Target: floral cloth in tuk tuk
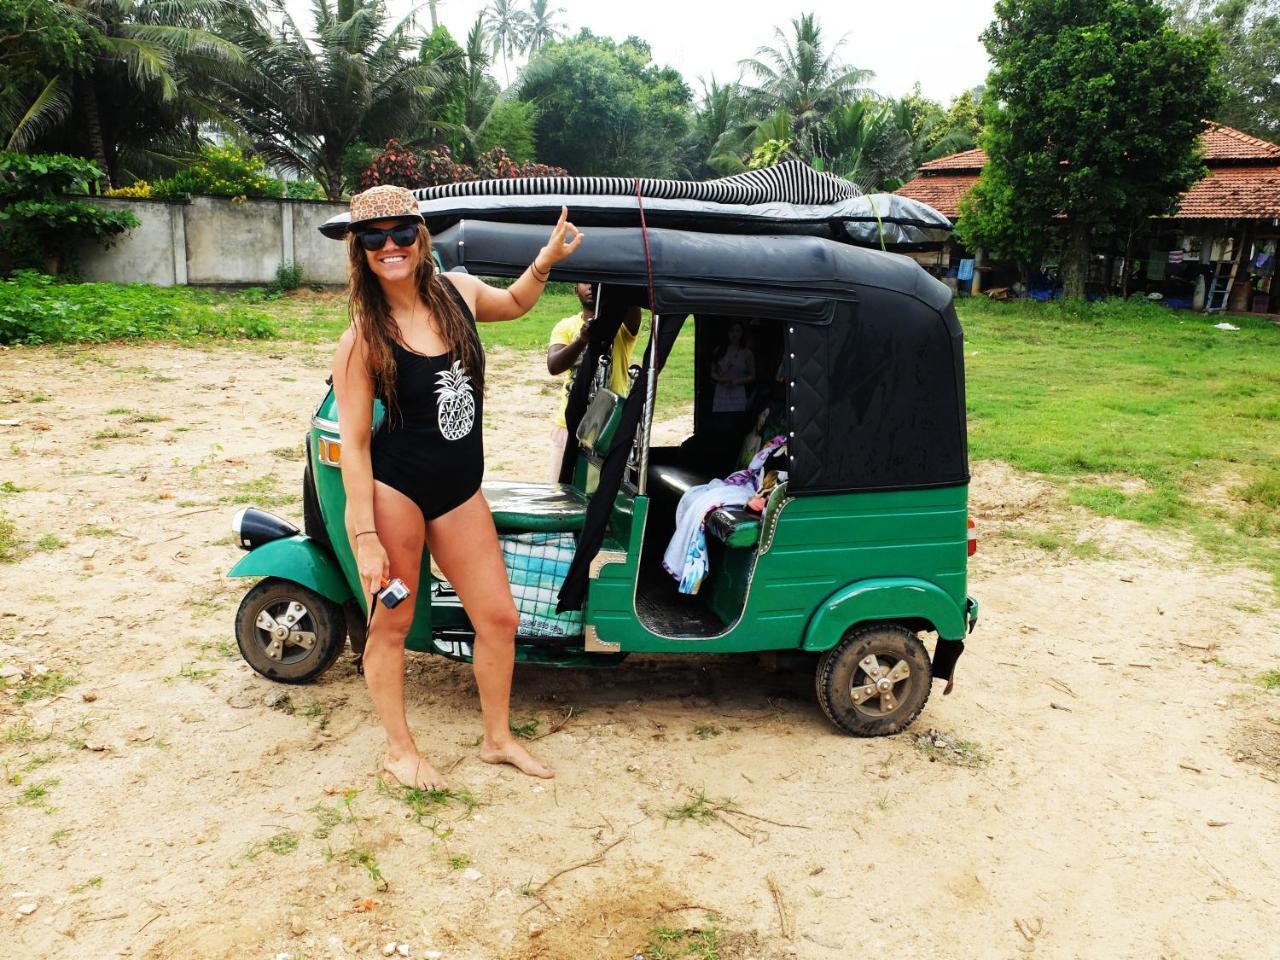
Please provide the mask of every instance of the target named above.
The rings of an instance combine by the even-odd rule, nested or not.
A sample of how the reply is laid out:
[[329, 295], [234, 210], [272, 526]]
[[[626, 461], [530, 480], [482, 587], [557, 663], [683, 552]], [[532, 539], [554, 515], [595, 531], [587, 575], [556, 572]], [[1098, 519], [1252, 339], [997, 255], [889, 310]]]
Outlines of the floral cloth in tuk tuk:
[[[696, 594], [710, 570], [705, 531], [705, 518], [711, 512], [724, 506], [744, 506], [765, 489], [766, 462], [786, 444], [786, 436], [778, 435], [764, 444], [745, 468], [722, 480], [714, 479], [705, 484], [692, 487], [683, 494], [676, 510], [676, 529], [664, 554], [663, 568], [679, 582], [679, 593]], [[786, 480], [786, 473], [778, 472], [776, 482]]]

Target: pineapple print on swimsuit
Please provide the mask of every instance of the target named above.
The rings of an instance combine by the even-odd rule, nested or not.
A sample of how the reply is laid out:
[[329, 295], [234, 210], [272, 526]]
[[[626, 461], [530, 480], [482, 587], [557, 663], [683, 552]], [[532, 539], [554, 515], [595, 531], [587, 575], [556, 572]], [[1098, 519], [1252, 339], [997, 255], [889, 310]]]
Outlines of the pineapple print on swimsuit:
[[450, 369], [436, 374], [440, 384], [437, 389], [437, 417], [442, 436], [447, 440], [454, 441], [466, 436], [471, 430], [475, 419], [476, 407], [474, 395], [469, 377], [462, 367], [460, 361], [454, 361]]
[[[386, 418], [372, 439], [371, 452], [374, 479], [404, 494], [419, 507], [425, 520], [433, 520], [466, 502], [478, 491], [483, 477], [482, 396], [476, 391], [471, 372], [449, 354], [423, 355], [393, 342], [396, 365], [396, 412]], [[450, 281], [442, 280], [463, 312], [474, 328], [474, 318]]]

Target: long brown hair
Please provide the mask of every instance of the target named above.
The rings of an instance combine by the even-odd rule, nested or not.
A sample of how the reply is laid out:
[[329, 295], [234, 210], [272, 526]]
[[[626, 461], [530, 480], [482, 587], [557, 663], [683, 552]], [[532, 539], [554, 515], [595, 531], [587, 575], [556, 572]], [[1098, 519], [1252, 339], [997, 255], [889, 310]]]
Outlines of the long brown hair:
[[[389, 416], [398, 411], [396, 399], [396, 364], [391, 343], [399, 341], [398, 329], [377, 277], [369, 266], [365, 251], [354, 234], [348, 234], [349, 278], [349, 320], [365, 343], [369, 374], [373, 377], [376, 391], [387, 407]], [[461, 361], [477, 392], [484, 394], [484, 355], [478, 336], [436, 270], [431, 250], [431, 237], [425, 225], [420, 224], [415, 248], [419, 254], [415, 277], [419, 295], [438, 324], [450, 357]]]

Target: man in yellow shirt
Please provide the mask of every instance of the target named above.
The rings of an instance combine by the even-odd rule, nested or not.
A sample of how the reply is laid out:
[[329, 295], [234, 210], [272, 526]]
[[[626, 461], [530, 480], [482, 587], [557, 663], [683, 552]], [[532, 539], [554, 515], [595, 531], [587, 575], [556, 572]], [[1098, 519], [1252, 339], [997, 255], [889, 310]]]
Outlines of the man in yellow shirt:
[[[546, 366], [552, 375], [563, 375], [564, 382], [563, 393], [557, 400], [556, 415], [551, 437], [551, 480], [558, 481], [565, 447], [568, 437], [565, 414], [570, 390], [580, 368], [589, 336], [590, 325], [595, 315], [595, 287], [588, 283], [577, 283], [574, 289], [582, 305], [581, 313], [564, 318], [553, 327], [550, 337]], [[607, 388], [625, 398], [629, 388], [629, 368], [640, 325], [641, 315], [639, 305], [629, 309], [614, 339]]]

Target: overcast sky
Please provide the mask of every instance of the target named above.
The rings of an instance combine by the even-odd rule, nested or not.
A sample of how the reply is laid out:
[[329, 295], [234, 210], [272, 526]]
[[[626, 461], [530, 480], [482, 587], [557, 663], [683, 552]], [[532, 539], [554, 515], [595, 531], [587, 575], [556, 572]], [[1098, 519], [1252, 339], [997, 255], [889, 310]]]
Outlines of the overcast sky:
[[[803, 11], [814, 11], [832, 43], [845, 36], [841, 54], [846, 64], [875, 71], [872, 88], [886, 97], [905, 95], [918, 80], [925, 94], [946, 104], [953, 96], [984, 82], [989, 65], [978, 36], [991, 20], [993, 0], [813, 0], [798, 4], [761, 0], [644, 0], [623, 3], [612, 0], [558, 0], [563, 12], [559, 18], [573, 32], [584, 26], [620, 41], [631, 33], [649, 41], [656, 62], [678, 68], [697, 95], [701, 92], [700, 78], [732, 79], [739, 74], [738, 61], [753, 54], [760, 45], [773, 44], [773, 28], [787, 26], [787, 19]], [[440, 0], [437, 15], [460, 41], [478, 12], [487, 5], [479, 0]], [[309, 0], [286, 0], [296, 20], [306, 30], [311, 24]], [[409, 0], [388, 0], [393, 15], [402, 16], [415, 5]], [[423, 2], [420, 21], [429, 28], [429, 14]], [[495, 72], [501, 82], [502, 67], [499, 60]]]

